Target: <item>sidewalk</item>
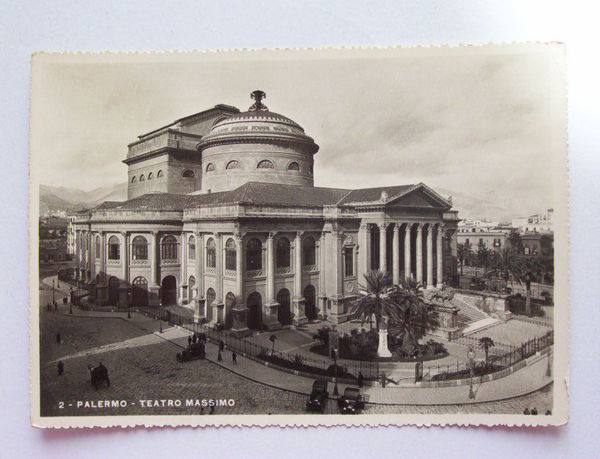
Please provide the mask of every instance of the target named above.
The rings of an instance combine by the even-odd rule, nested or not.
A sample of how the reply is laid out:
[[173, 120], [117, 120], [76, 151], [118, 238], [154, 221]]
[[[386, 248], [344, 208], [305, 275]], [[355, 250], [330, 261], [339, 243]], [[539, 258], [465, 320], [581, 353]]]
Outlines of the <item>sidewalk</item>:
[[[384, 388], [379, 386], [365, 386], [361, 391], [368, 403], [387, 405], [438, 405], [467, 404], [494, 401], [517, 397], [534, 392], [550, 384], [554, 378], [546, 376], [547, 356], [534, 356], [527, 360], [527, 366], [503, 378], [481, 383], [475, 377], [473, 388], [475, 399], [469, 399], [469, 385], [458, 382], [456, 386], [444, 387], [420, 387], [412, 382], [413, 368], [396, 370], [388, 377], [398, 381], [398, 385], [392, 384]], [[208, 342], [206, 346], [207, 360], [242, 377], [267, 386], [303, 395], [310, 395], [314, 379], [282, 371], [265, 364], [238, 354], [237, 364], [233, 365], [231, 352], [226, 348], [222, 355], [223, 360], [218, 362], [218, 345]], [[164, 325], [163, 332], [157, 331], [145, 338], [141, 338], [122, 343], [120, 347], [131, 347], [150, 344], [166, 340], [181, 348], [187, 347], [187, 338], [192, 334], [187, 330], [176, 326]], [[76, 309], [71, 317], [92, 318], [119, 318], [137, 325], [153, 320], [136, 311], [129, 320], [125, 312], [112, 312], [84, 311]], [[119, 343], [105, 347], [101, 352], [106, 352], [119, 347]], [[42, 279], [45, 285], [52, 284], [52, 277]], [[339, 393], [343, 394], [346, 385], [338, 384]], [[329, 393], [333, 393], [333, 383], [329, 383]]]

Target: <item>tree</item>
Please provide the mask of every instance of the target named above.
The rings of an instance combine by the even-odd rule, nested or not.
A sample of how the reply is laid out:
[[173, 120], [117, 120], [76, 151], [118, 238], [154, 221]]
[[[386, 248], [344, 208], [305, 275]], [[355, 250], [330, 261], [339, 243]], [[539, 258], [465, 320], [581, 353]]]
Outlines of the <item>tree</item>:
[[432, 304], [428, 304], [424, 298], [422, 288], [415, 280], [402, 280], [399, 285], [393, 287], [388, 294], [393, 303], [396, 304], [399, 311], [399, 317], [392, 319], [392, 325], [393, 329], [398, 329], [402, 337], [402, 349], [407, 352], [418, 344], [418, 340], [428, 332], [433, 330], [439, 327], [439, 316]]
[[492, 259], [492, 251], [483, 244], [481, 242], [478, 246], [477, 255], [476, 253], [477, 258], [478, 266], [482, 268], [486, 268], [490, 266], [490, 263]]
[[375, 315], [376, 327], [377, 331], [379, 332], [383, 315], [393, 319], [399, 319], [399, 312], [397, 306], [390, 301], [388, 294], [392, 286], [391, 278], [388, 273], [384, 273], [378, 270], [371, 270], [364, 275], [366, 285], [359, 285], [359, 298], [353, 302], [350, 316], [361, 319], [361, 325]]
[[511, 231], [509, 238], [510, 248], [517, 254], [522, 254], [523, 252], [523, 245], [521, 237], [518, 231]]
[[466, 241], [465, 243], [457, 243], [457, 257], [460, 264], [461, 272], [461, 276], [463, 273], [463, 269], [464, 263], [469, 261], [472, 256], [472, 248], [470, 242]]
[[495, 346], [495, 345], [494, 341], [489, 337], [485, 336], [479, 339], [479, 346], [484, 350], [485, 354], [485, 362], [486, 368], [488, 365], [488, 356], [489, 350], [490, 348]]

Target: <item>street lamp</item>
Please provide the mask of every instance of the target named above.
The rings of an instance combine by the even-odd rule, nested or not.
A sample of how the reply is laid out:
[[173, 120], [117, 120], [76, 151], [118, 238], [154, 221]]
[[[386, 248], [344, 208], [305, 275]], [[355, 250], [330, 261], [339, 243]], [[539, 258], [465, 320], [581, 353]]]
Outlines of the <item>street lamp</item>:
[[335, 373], [334, 380], [334, 386], [333, 395], [338, 396], [339, 394], [337, 378], [338, 374], [337, 357], [337, 353], [338, 349], [334, 347], [333, 349], [332, 347], [332, 357], [334, 360], [334, 369]]
[[475, 353], [473, 352], [473, 348], [469, 346], [469, 351], [467, 355], [469, 363], [470, 380], [469, 393], [469, 399], [475, 399], [475, 395], [473, 389], [474, 364]]

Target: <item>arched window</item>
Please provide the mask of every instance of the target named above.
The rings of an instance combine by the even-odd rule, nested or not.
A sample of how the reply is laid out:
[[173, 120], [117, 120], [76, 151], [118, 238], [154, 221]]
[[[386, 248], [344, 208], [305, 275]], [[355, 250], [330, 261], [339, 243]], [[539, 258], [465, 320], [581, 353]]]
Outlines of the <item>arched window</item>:
[[136, 183], [137, 181], [137, 180], [136, 176], [133, 176], [131, 180], [131, 183]]
[[141, 182], [146, 180], [145, 179], [144, 174], [141, 174], [140, 177], [139, 181]]
[[228, 292], [225, 298], [225, 305], [228, 311], [229, 310], [236, 305], [236, 299], [235, 295], [232, 292]]
[[157, 178], [161, 178], [163, 177], [163, 173], [162, 170], [159, 170], [157, 174]]
[[225, 248], [225, 269], [235, 271], [236, 269], [236, 246], [234, 240], [231, 238], [229, 238], [226, 243]]
[[182, 177], [187, 178], [194, 178], [195, 176], [194, 171], [187, 169], [188, 170], [184, 170], [182, 174]]
[[345, 247], [343, 252], [344, 258], [344, 275], [347, 277], [354, 275], [354, 247]]
[[188, 259], [195, 259], [196, 257], [196, 243], [195, 238], [194, 236], [190, 236], [188, 240]]
[[206, 249], [206, 266], [211, 268], [215, 268], [216, 266], [216, 244], [215, 239], [211, 238], [207, 240]]
[[163, 238], [161, 244], [161, 260], [177, 260], [178, 256], [177, 255], [177, 241], [175, 237], [170, 235]]
[[308, 237], [304, 238], [302, 242], [303, 260], [303, 266], [312, 266], [316, 265], [316, 246], [315, 239], [309, 235]]
[[195, 296], [195, 278], [194, 276], [190, 276], [188, 282], [189, 299], [190, 301], [194, 300]]
[[278, 240], [276, 250], [276, 268], [290, 268], [290, 242], [287, 238], [283, 237]]
[[257, 169], [273, 169], [274, 167], [273, 163], [269, 160], [263, 160], [259, 162], [257, 166]]
[[291, 171], [299, 171], [299, 164], [296, 162], [291, 162], [288, 166], [288, 168], [287, 169]]
[[236, 160], [231, 160], [233, 161], [228, 162], [226, 166], [227, 171], [228, 170], [233, 169], [237, 169], [241, 168], [241, 166], [240, 162]]
[[210, 172], [215, 170], [215, 167], [213, 163], [209, 163], [206, 167], [206, 172]]
[[132, 260], [148, 260], [148, 243], [146, 239], [142, 236], [136, 236], [132, 242]]
[[118, 237], [113, 235], [109, 238], [108, 245], [108, 259], [111, 260], [119, 260], [120, 258], [120, 243]]
[[155, 177], [153, 177], [153, 173], [151, 171], [148, 175], [148, 180], [151, 180]]
[[96, 259], [100, 259], [101, 257], [101, 250], [102, 252], [101, 243], [101, 238], [98, 234], [95, 239], [95, 255]]
[[256, 238], [253, 238], [248, 241], [246, 248], [246, 270], [262, 270], [262, 244], [260, 240]]

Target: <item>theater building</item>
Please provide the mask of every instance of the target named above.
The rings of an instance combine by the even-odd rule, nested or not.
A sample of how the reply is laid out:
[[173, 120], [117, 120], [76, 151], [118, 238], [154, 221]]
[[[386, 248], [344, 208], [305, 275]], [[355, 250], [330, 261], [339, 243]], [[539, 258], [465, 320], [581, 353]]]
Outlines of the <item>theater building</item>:
[[263, 103], [264, 92], [253, 91], [254, 104], [244, 113], [231, 106], [219, 105], [143, 135], [130, 145], [125, 163], [128, 167], [128, 201], [107, 202], [77, 215], [73, 221], [77, 277], [89, 284], [95, 304], [127, 307], [179, 305], [189, 309], [195, 320], [220, 323], [242, 335], [250, 329], [272, 329], [289, 324], [301, 324], [309, 320], [322, 320], [337, 323], [348, 320], [351, 302], [355, 299], [364, 274], [373, 268], [388, 271], [396, 282], [411, 275], [428, 287], [439, 285], [455, 272], [457, 214], [450, 202], [423, 183], [351, 190], [313, 186], [314, 156], [320, 148], [295, 121], [269, 110]]

